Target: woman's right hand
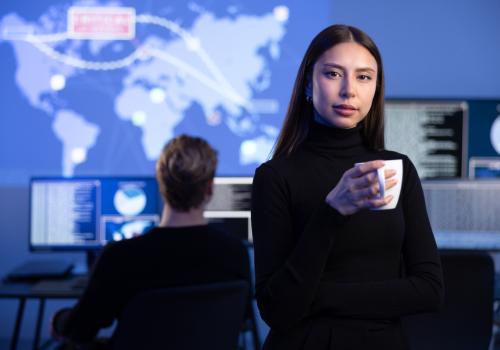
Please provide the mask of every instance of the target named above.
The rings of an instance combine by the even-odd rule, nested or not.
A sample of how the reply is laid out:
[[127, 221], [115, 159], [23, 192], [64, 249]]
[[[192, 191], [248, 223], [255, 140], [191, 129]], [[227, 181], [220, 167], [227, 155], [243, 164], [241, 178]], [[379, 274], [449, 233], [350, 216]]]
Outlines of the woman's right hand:
[[[364, 208], [376, 208], [388, 204], [393, 198], [392, 194], [382, 198], [379, 197], [379, 187], [377, 175], [377, 170], [385, 165], [382, 160], [376, 160], [357, 165], [345, 172], [338, 183], [328, 194], [325, 199], [326, 203], [343, 215], [350, 215], [355, 213]], [[385, 170], [385, 177], [386, 181], [385, 188], [386, 190], [396, 185], [397, 179], [389, 179], [396, 174], [396, 170]]]

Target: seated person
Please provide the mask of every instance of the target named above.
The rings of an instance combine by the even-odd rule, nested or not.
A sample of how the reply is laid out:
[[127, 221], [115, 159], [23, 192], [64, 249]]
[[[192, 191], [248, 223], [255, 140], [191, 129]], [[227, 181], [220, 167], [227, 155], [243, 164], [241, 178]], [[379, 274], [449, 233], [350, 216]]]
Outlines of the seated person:
[[177, 286], [210, 283], [241, 279], [250, 281], [248, 253], [242, 241], [208, 226], [203, 212], [213, 193], [213, 180], [217, 163], [217, 155], [207, 142], [200, 138], [183, 135], [172, 139], [164, 148], [156, 166], [156, 175], [160, 190], [165, 202], [160, 225], [142, 236], [108, 244], [101, 253], [92, 271], [87, 288], [78, 302], [73, 308], [60, 310], [54, 316], [52, 322], [52, 333], [57, 338], [78, 344], [85, 344], [93, 341], [99, 329], [110, 326], [133, 296], [144, 290]]

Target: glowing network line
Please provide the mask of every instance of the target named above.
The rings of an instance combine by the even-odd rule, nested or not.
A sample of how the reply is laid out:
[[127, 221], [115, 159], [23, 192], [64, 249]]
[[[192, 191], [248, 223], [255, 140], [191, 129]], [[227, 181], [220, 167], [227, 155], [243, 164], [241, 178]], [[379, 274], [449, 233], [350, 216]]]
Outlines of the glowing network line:
[[49, 57], [60, 62], [73, 67], [90, 70], [113, 70], [123, 68], [130, 65], [144, 56], [139, 48], [128, 56], [120, 60], [101, 62], [84, 60], [61, 53], [53, 49], [52, 47], [41, 42], [33, 35], [29, 35], [25, 40], [34, 46]]
[[67, 33], [39, 34], [28, 34], [23, 38], [19, 39], [30, 43], [47, 56], [66, 65], [81, 69], [92, 70], [114, 70], [124, 68], [132, 64], [138, 60], [145, 60], [150, 57], [154, 57], [171, 64], [226, 98], [243, 107], [250, 110], [251, 106], [247, 100], [237, 93], [215, 63], [210, 57], [207, 52], [203, 49], [199, 40], [177, 24], [164, 18], [145, 14], [136, 15], [136, 22], [138, 23], [158, 25], [176, 34], [185, 42], [188, 49], [198, 55], [211, 74], [217, 80], [214, 80], [197, 69], [177, 58], [162, 51], [144, 46], [139, 47], [129, 55], [119, 60], [107, 61], [90, 61], [77, 58], [60, 52], [45, 43], [67, 40], [70, 39]]
[[35, 37], [37, 41], [42, 42], [56, 42], [65, 40], [69, 39], [69, 38], [68, 34], [64, 32], [64, 33], [43, 34], [36, 34], [38, 35], [30, 34], [29, 33], [28, 38]]
[[187, 64], [182, 61], [174, 56], [159, 50], [151, 48], [147, 50], [155, 57], [159, 59], [169, 63], [183, 70], [187, 74], [195, 78], [208, 87], [212, 89], [222, 95], [230, 99], [240, 105], [249, 108], [246, 101], [240, 96], [232, 90], [226, 89], [221, 90], [217, 82], [212, 79], [198, 70]]
[[143, 14], [136, 17], [136, 22], [140, 23], [155, 24], [162, 27], [168, 29], [177, 34], [185, 41], [187, 45], [190, 49], [198, 54], [198, 55], [207, 66], [213, 75], [218, 79], [220, 83], [224, 84], [228, 88], [233, 89], [229, 82], [226, 79], [223, 74], [209, 56], [203, 49], [198, 39], [194, 37], [188, 32], [179, 26], [175, 23], [165, 19], [157, 16], [147, 15]]

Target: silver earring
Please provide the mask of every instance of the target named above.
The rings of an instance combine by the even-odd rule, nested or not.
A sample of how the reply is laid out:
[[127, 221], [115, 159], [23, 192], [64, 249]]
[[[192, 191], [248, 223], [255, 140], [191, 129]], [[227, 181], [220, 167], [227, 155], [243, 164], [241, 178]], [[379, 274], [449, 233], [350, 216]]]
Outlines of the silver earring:
[[308, 103], [312, 103], [312, 96], [308, 95], [306, 95], [306, 100]]

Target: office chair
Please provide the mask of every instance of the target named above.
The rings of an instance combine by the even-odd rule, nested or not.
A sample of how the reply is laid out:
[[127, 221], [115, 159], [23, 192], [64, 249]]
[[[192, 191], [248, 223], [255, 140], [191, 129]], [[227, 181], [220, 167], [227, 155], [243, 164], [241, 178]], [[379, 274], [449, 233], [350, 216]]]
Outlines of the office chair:
[[180, 349], [185, 350], [196, 349], [233, 350], [237, 348], [238, 338], [244, 319], [245, 310], [248, 303], [249, 283], [245, 281], [232, 281], [203, 285], [169, 288], [149, 291], [139, 294], [128, 303], [119, 319], [118, 324], [112, 339], [113, 349], [122, 350], [135, 349]]
[[[257, 320], [254, 308], [253, 302], [251, 302], [250, 309], [241, 329], [240, 340], [238, 348], [239, 350], [241, 349], [246, 350], [251, 348], [254, 350], [260, 350], [262, 345], [261, 345], [259, 333], [258, 331]], [[252, 347], [249, 347], [248, 343], [248, 339], [247, 334], [250, 333]]]
[[487, 350], [492, 339], [494, 284], [494, 266], [493, 259], [487, 253], [469, 252], [448, 252], [442, 251], [441, 258], [445, 287], [445, 300], [443, 309], [438, 313], [417, 315], [405, 318], [404, 322], [412, 350], [452, 350]]

